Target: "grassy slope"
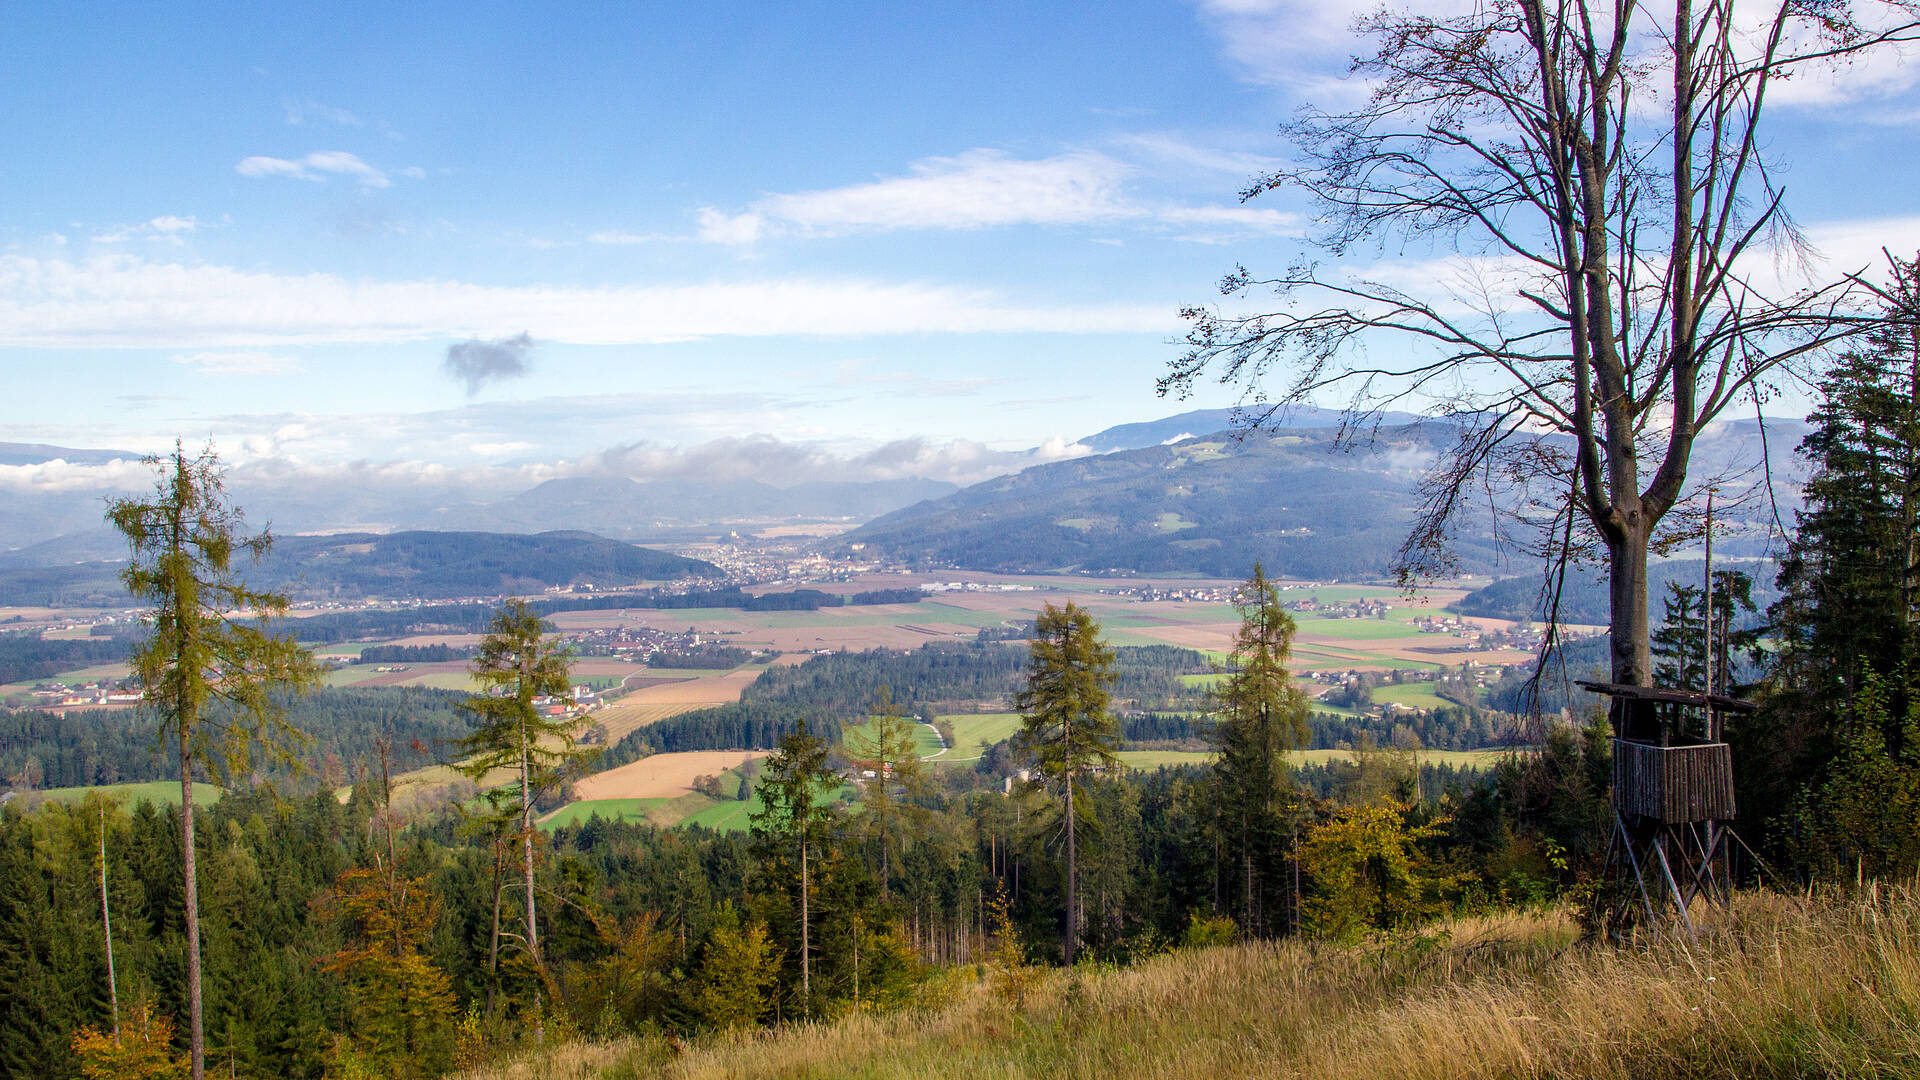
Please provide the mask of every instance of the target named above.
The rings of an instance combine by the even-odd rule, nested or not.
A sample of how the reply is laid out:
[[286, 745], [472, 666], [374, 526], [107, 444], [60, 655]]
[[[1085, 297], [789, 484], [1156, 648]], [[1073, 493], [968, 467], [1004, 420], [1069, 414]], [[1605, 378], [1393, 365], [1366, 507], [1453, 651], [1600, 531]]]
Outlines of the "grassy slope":
[[1297, 942], [1179, 952], [1128, 970], [1049, 975], [1022, 1010], [1014, 1010], [963, 972], [946, 1003], [910, 1015], [874, 1016], [670, 1044], [660, 1039], [571, 1044], [467, 1073], [467, 1080], [657, 1076], [689, 1080], [791, 1077], [927, 1078], [1098, 1077], [1113, 1080], [1189, 1077], [1411, 1078], [1417, 1080], [1494, 1077], [1612, 1080], [1706, 1077], [1913, 1076], [1920, 1056], [1920, 899], [1904, 889], [1862, 901], [1808, 902], [1777, 896], [1743, 896], [1737, 914], [1691, 938], [1628, 948], [1580, 946], [1564, 914], [1467, 921], [1444, 927], [1429, 949], [1374, 945], [1343, 949]]
[[[174, 806], [180, 803], [181, 788], [178, 781], [158, 781], [99, 786], [54, 788], [24, 794], [26, 799], [33, 800], [76, 802], [92, 791], [123, 801], [129, 806], [144, 801], [163, 806]], [[207, 805], [217, 801], [223, 793], [219, 787], [210, 784], [195, 782], [194, 797], [197, 805]]]

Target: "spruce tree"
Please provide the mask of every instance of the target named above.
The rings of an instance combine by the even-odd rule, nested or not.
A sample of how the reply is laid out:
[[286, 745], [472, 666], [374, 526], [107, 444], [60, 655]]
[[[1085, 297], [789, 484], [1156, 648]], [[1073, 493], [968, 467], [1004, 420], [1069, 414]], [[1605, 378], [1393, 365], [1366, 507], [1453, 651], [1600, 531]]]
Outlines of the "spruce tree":
[[1309, 707], [1305, 694], [1293, 684], [1286, 665], [1296, 624], [1280, 604], [1276, 589], [1257, 563], [1252, 576], [1240, 589], [1234, 603], [1242, 621], [1223, 681], [1213, 694], [1218, 713], [1219, 757], [1214, 767], [1223, 804], [1222, 824], [1229, 832], [1228, 847], [1239, 851], [1240, 925], [1245, 933], [1260, 935], [1276, 930], [1271, 913], [1290, 858], [1296, 802], [1287, 754], [1310, 740]]
[[121, 577], [134, 598], [151, 603], [150, 634], [135, 649], [131, 661], [147, 700], [174, 741], [183, 799], [180, 813], [191, 1074], [197, 1080], [205, 1075], [205, 1046], [198, 893], [195, 856], [193, 781], [197, 765], [217, 780], [248, 776], [256, 750], [290, 761], [303, 736], [285, 720], [275, 689], [304, 689], [318, 682], [319, 670], [310, 653], [289, 636], [271, 636], [259, 621], [286, 613], [287, 597], [247, 587], [234, 566], [236, 556], [258, 561], [272, 546], [269, 531], [248, 535], [244, 515], [227, 500], [219, 458], [210, 447], [190, 459], [178, 443], [171, 455], [147, 459], [160, 472], [154, 492], [146, 499], [122, 498], [110, 501], [106, 518], [129, 542], [132, 555]]
[[1094, 770], [1115, 769], [1121, 737], [1118, 720], [1110, 710], [1110, 685], [1113, 679], [1114, 652], [1100, 639], [1098, 625], [1087, 611], [1069, 602], [1060, 609], [1047, 602], [1035, 622], [1027, 684], [1015, 702], [1023, 717], [1023, 728], [1016, 736], [1016, 752], [1030, 764], [1042, 785], [1059, 785], [1064, 803], [1064, 833], [1067, 861], [1064, 954], [1067, 965], [1073, 964], [1080, 937], [1079, 869], [1077, 844], [1079, 819], [1090, 812], [1084, 794], [1085, 780]]

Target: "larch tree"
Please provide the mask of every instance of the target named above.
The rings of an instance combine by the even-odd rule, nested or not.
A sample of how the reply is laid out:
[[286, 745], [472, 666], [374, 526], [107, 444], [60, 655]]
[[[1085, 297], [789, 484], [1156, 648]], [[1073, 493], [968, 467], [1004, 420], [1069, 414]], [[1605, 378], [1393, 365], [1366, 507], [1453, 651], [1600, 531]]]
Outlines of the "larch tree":
[[507, 600], [496, 613], [469, 669], [483, 690], [463, 703], [476, 719], [475, 730], [460, 743], [461, 772], [484, 786], [489, 775], [503, 770], [512, 777], [494, 802], [500, 814], [516, 823], [522, 863], [524, 912], [524, 950], [537, 972], [545, 973], [539, 942], [534, 850], [536, 801], [541, 793], [563, 782], [585, 754], [578, 745], [587, 720], [562, 704], [555, 716], [554, 699], [563, 699], [570, 689], [568, 654], [564, 643], [548, 637], [541, 617], [524, 600]]
[[1086, 779], [1094, 770], [1115, 768], [1121, 738], [1118, 720], [1109, 707], [1115, 654], [1101, 639], [1098, 626], [1089, 613], [1070, 601], [1062, 608], [1046, 603], [1035, 622], [1026, 687], [1017, 695], [1016, 706], [1023, 715], [1023, 727], [1016, 735], [1016, 753], [1029, 762], [1043, 785], [1059, 785], [1064, 805], [1063, 826], [1067, 860], [1064, 956], [1071, 966], [1078, 947], [1080, 927], [1079, 866], [1077, 844], [1079, 819], [1089, 812], [1084, 789]]
[[[1269, 899], [1291, 853], [1292, 785], [1288, 752], [1306, 744], [1310, 737], [1308, 700], [1286, 670], [1296, 625], [1280, 603], [1276, 588], [1257, 563], [1250, 579], [1242, 585], [1233, 602], [1242, 620], [1223, 680], [1213, 695], [1218, 714], [1217, 789], [1225, 805], [1225, 824], [1240, 855], [1242, 931], [1256, 935], [1272, 932]], [[1298, 915], [1289, 908], [1288, 925], [1296, 924]]]
[[[1726, 0], [1602, 3], [1597, 0], [1492, 0], [1454, 16], [1382, 9], [1356, 24], [1373, 49], [1353, 62], [1371, 93], [1347, 111], [1308, 110], [1284, 128], [1297, 162], [1251, 183], [1244, 199], [1281, 188], [1302, 193], [1317, 210], [1316, 248], [1337, 258], [1369, 245], [1440, 249], [1463, 257], [1455, 266], [1383, 267], [1371, 273], [1306, 260], [1269, 279], [1237, 267], [1220, 286], [1240, 309], [1189, 308], [1188, 349], [1159, 381], [1160, 392], [1184, 395], [1205, 378], [1241, 387], [1256, 422], [1290, 405], [1335, 396], [1360, 419], [1401, 403], [1427, 404], [1450, 419], [1459, 441], [1429, 478], [1420, 515], [1397, 560], [1404, 581], [1447, 570], [1449, 532], [1476, 492], [1509, 490], [1552, 551], [1598, 546], [1610, 570], [1611, 679], [1644, 686], [1652, 676], [1647, 605], [1649, 547], [1684, 493], [1695, 436], [1740, 401], [1760, 402], [1791, 369], [1811, 367], [1834, 345], [1879, 323], [1862, 267], [1820, 272], [1787, 213], [1783, 181], [1762, 122], [1781, 81], [1920, 34], [1912, 0], [1858, 3], [1788, 0], [1758, 9]], [[1281, 303], [1256, 305], [1246, 298], [1269, 289]]]
[[876, 775], [863, 785], [863, 824], [872, 834], [880, 857], [879, 880], [883, 898], [888, 898], [911, 817], [917, 810], [912, 801], [923, 789], [924, 769], [912, 724], [901, 706], [894, 702], [890, 685], [882, 684], [869, 708], [869, 722], [863, 727], [847, 727], [844, 737], [846, 755], [860, 768], [870, 768]]
[[249, 535], [243, 514], [227, 500], [220, 461], [211, 447], [189, 457], [178, 443], [171, 455], [147, 459], [160, 473], [148, 497], [111, 499], [106, 518], [129, 542], [132, 554], [121, 577], [134, 598], [152, 604], [149, 635], [133, 650], [132, 665], [147, 701], [159, 715], [163, 735], [173, 738], [182, 791], [180, 815], [191, 1075], [196, 1080], [205, 1077], [205, 1046], [194, 828], [193, 784], [196, 767], [218, 782], [249, 776], [256, 752], [289, 762], [305, 737], [286, 720], [273, 691], [308, 688], [318, 682], [320, 668], [292, 636], [274, 636], [261, 627], [268, 618], [284, 614], [289, 602], [284, 595], [249, 588], [238, 574], [236, 559], [258, 560], [271, 549], [270, 531]]

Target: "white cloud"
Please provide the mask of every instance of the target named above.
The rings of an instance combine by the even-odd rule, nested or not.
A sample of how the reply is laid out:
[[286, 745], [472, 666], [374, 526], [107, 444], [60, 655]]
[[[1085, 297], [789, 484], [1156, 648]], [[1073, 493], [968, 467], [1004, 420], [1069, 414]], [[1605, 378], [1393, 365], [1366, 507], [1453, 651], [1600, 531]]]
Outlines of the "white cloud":
[[391, 182], [386, 174], [348, 151], [312, 152], [299, 159], [285, 159], [266, 156], [249, 156], [237, 163], [235, 169], [240, 175], [258, 179], [282, 177], [317, 182], [323, 181], [330, 175], [347, 177], [368, 188], [386, 188]]
[[91, 237], [92, 241], [98, 243], [119, 243], [138, 238], [161, 241], [177, 245], [182, 244], [184, 235], [197, 231], [202, 225], [194, 216], [162, 215], [141, 223], [114, 227]]
[[[1228, 206], [1166, 206], [1138, 200], [1125, 192], [1126, 181], [1138, 172], [1136, 166], [1099, 152], [1080, 151], [1034, 160], [1016, 159], [996, 150], [976, 149], [954, 156], [925, 159], [910, 166], [910, 175], [819, 191], [768, 195], [737, 214], [702, 207], [698, 219], [700, 238], [722, 244], [751, 244], [776, 233], [825, 238], [859, 232], [916, 229], [967, 230], [1018, 225], [1056, 226], [1124, 222], [1160, 229], [1204, 225], [1215, 231], [1198, 239], [1298, 231], [1297, 218], [1279, 211]], [[1199, 152], [1161, 140], [1153, 144], [1156, 155]], [[1262, 161], [1247, 154], [1235, 160]]]
[[283, 106], [286, 123], [295, 126], [301, 126], [314, 121], [330, 123], [341, 126], [357, 127], [361, 125], [360, 119], [352, 112], [346, 109], [315, 102], [287, 102]]
[[151, 469], [137, 459], [116, 459], [103, 464], [78, 464], [59, 459], [28, 465], [0, 465], [0, 490], [23, 495], [37, 495], [137, 489], [151, 486], [153, 474]]
[[1068, 224], [1100, 220], [1132, 213], [1120, 200], [1120, 184], [1130, 167], [1101, 153], [1077, 152], [1039, 160], [1018, 160], [996, 150], [973, 150], [956, 156], [929, 158], [911, 165], [911, 175], [834, 189], [766, 196], [740, 215], [727, 215], [708, 210], [701, 213], [702, 235], [710, 239], [736, 243], [753, 241], [773, 222], [806, 235], [836, 235], [851, 231], [917, 228], [967, 229], [1018, 224]]
[[497, 338], [528, 331], [538, 340], [577, 344], [634, 344], [728, 337], [1007, 332], [1170, 332], [1179, 326], [1171, 303], [1046, 304], [1010, 300], [990, 290], [911, 282], [811, 278], [652, 286], [489, 286], [442, 280], [352, 280], [329, 274], [284, 275], [222, 266], [155, 262], [126, 255], [107, 255], [81, 261], [0, 253], [0, 347], [280, 348], [299, 344], [393, 342], [453, 338]]
[[296, 358], [259, 351], [229, 351], [174, 355], [171, 359], [176, 363], [194, 366], [202, 374], [218, 376], [255, 376], [297, 374], [305, 370]]
[[699, 234], [702, 240], [729, 245], [751, 244], [759, 239], [765, 228], [765, 219], [761, 214], [751, 211], [730, 215], [709, 207], [703, 207], [698, 212]]

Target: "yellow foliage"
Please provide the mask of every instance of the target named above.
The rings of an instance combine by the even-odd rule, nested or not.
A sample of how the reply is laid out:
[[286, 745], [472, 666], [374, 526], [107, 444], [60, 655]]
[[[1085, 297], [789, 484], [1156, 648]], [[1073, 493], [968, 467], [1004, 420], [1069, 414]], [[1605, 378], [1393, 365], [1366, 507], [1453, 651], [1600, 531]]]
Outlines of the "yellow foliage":
[[190, 1069], [186, 1056], [175, 1051], [172, 1045], [175, 1027], [168, 1016], [154, 1014], [144, 1002], [138, 1009], [136, 1016], [123, 1026], [118, 1036], [91, 1026], [84, 1027], [73, 1036], [72, 1047], [80, 1063], [81, 1075], [88, 1080], [181, 1080], [189, 1075]]

